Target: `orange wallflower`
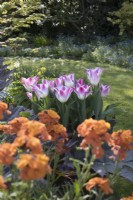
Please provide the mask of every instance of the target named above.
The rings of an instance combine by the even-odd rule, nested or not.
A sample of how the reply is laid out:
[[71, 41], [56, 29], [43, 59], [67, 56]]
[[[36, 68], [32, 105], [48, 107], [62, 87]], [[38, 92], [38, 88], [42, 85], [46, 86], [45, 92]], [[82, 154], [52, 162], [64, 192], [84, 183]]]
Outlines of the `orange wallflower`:
[[59, 121], [60, 117], [55, 111], [51, 110], [45, 110], [43, 111], [38, 113], [38, 115], [40, 122], [41, 122], [47, 125], [53, 124], [57, 124]]
[[118, 159], [123, 160], [121, 159], [125, 159], [126, 155], [126, 151], [129, 150], [133, 149], [133, 143], [132, 145], [133, 139], [133, 138], [131, 130], [120, 130], [116, 132], [113, 132], [112, 135], [112, 150], [114, 154], [114, 155], [118, 156]]
[[58, 138], [60, 137], [65, 138], [69, 137], [68, 136], [66, 130], [66, 128], [61, 124], [58, 124], [54, 125], [49, 125], [47, 128], [47, 129], [49, 133], [52, 137], [53, 142], [54, 141]]
[[107, 194], [112, 194], [113, 192], [113, 191], [110, 186], [109, 181], [109, 180], [105, 178], [95, 177], [91, 179], [87, 182], [86, 187], [86, 188], [89, 192], [93, 187], [97, 186], [104, 194], [109, 195]]
[[1, 175], [0, 178], [0, 188], [5, 190], [7, 187], [4, 181], [4, 179]]
[[87, 119], [77, 127], [77, 131], [79, 136], [84, 137], [84, 138], [80, 144], [81, 148], [86, 149], [90, 143], [91, 147], [92, 145], [92, 153], [94, 153], [95, 154], [97, 158], [101, 158], [103, 156], [104, 152], [102, 148], [102, 144], [103, 142], [107, 142], [110, 146], [111, 141], [111, 137], [109, 133], [107, 133], [107, 131], [110, 127], [110, 124], [106, 122], [103, 120], [99, 120], [99, 121], [91, 119]]
[[14, 161], [14, 157], [13, 157], [16, 153], [16, 146], [12, 144], [8, 143], [2, 143], [4, 144], [0, 144], [0, 163], [2, 164], [9, 165]]
[[17, 118], [12, 119], [14, 120], [9, 121], [7, 125], [2, 125], [0, 126], [0, 130], [1, 130], [6, 133], [11, 134], [15, 134], [22, 128], [20, 127], [24, 124], [23, 123], [30, 121], [26, 118], [24, 117], [19, 117]]
[[121, 198], [120, 200], [133, 200], [133, 193], [132, 196], [126, 197]]
[[41, 154], [43, 150], [42, 147], [41, 143], [39, 139], [34, 137], [23, 135], [23, 136], [18, 137], [14, 140], [13, 144], [17, 147], [24, 147], [31, 150], [31, 153], [36, 154]]
[[19, 130], [17, 135], [20, 136], [24, 135], [36, 137], [40, 136], [41, 139], [47, 140], [51, 140], [51, 137], [48, 133], [46, 127], [43, 123], [33, 120], [32, 121], [24, 122], [26, 123], [22, 124], [21, 129]]
[[106, 123], [105, 120], [95, 120], [91, 118], [89, 119], [87, 119], [77, 127], [78, 134], [82, 137], [84, 137], [88, 135], [88, 134], [92, 134], [95, 133], [100, 136], [102, 136], [100, 137], [104, 136], [108, 129], [110, 129], [110, 125], [107, 121]]
[[6, 112], [7, 114], [11, 114], [11, 113], [8, 109], [8, 105], [5, 103], [1, 101], [0, 102], [0, 120], [4, 119], [3, 118], [3, 113]]
[[48, 163], [49, 161], [49, 157], [45, 156], [47, 155], [41, 154], [33, 154], [35, 155], [27, 154], [22, 154], [16, 164], [17, 166], [21, 171], [20, 175], [23, 180], [27, 180], [40, 179], [46, 176], [46, 174], [50, 173], [51, 171], [51, 169]]

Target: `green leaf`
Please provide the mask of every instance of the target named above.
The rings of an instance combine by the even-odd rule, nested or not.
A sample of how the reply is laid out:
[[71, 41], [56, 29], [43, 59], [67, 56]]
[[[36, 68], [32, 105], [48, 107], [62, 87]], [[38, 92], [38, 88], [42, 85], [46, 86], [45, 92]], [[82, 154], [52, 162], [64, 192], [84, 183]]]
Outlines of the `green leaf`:
[[95, 117], [95, 119], [99, 119], [101, 116], [103, 106], [103, 102], [99, 88], [94, 94], [93, 98], [93, 102], [94, 102], [93, 106]]
[[80, 186], [78, 182], [76, 180], [74, 183], [74, 187], [75, 193], [77, 197], [80, 195]]

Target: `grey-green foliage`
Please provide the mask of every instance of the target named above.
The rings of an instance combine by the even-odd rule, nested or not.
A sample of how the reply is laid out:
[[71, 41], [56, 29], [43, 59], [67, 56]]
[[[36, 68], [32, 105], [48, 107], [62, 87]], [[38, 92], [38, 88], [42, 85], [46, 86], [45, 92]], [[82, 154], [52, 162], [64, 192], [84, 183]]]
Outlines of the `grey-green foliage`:
[[45, 16], [40, 7], [41, 3], [40, 0], [12, 0], [10, 1], [3, 1], [0, 6], [0, 25], [1, 29], [0, 31], [2, 36], [1, 36], [2, 38], [6, 36], [7, 37], [8, 37], [14, 33], [20, 31], [21, 33], [22, 28], [29, 28], [32, 24], [36, 23], [40, 23], [44, 20]]
[[9, 86], [10, 80], [11, 82], [11, 78], [13, 71], [13, 70], [8, 69], [8, 65], [3, 64], [4, 59], [1, 57], [0, 58], [0, 91], [2, 91], [8, 84]]

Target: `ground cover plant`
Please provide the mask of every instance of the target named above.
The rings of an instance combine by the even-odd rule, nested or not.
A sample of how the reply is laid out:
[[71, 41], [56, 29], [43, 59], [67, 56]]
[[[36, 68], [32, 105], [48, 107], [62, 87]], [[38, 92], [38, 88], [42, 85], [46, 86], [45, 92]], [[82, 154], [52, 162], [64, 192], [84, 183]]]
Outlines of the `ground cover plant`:
[[[71, 37], [61, 36], [59, 37], [50, 44], [49, 43], [49, 39], [45, 39], [45, 37], [46, 36], [41, 35], [43, 36], [34, 37], [38, 39], [36, 40], [41, 42], [39, 47], [39, 43], [30, 45], [29, 46], [28, 42], [26, 47], [23, 43], [23, 39], [21, 42], [21, 38], [15, 38], [11, 40], [11, 45], [6, 44], [5, 46], [1, 46], [0, 51], [0, 56], [5, 56], [3, 57], [12, 56], [36, 57], [55, 58], [55, 59], [62, 58], [80, 60], [84, 60], [90, 62], [95, 62], [95, 63], [99, 62], [114, 65], [116, 65], [120, 67], [130, 69], [132, 70], [133, 62], [132, 56], [133, 52], [133, 40], [128, 38], [122, 38], [124, 39], [112, 37], [96, 37], [92, 40], [89, 42], [84, 43], [78, 42], [76, 41], [78, 40], [75, 36]], [[43, 46], [41, 45], [44, 41], [45, 40], [48, 44]], [[22, 47], [16, 48], [16, 43]], [[38, 45], [38, 47], [35, 46]], [[15, 45], [15, 50], [14, 48]]]

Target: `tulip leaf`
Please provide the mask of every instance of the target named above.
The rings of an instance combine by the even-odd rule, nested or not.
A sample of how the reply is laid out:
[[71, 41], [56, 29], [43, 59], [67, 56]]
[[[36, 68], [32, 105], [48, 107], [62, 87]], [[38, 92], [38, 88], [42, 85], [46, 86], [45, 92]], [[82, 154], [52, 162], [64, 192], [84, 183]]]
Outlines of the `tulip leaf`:
[[95, 92], [93, 96], [93, 102], [94, 102], [93, 106], [95, 117], [95, 119], [99, 119], [101, 116], [103, 105], [103, 101], [101, 95], [100, 90], [99, 90], [95, 91]]
[[69, 116], [70, 111], [71, 107], [74, 102], [72, 102], [67, 105], [65, 105], [65, 108], [62, 122], [65, 127], [67, 127], [68, 126]]

